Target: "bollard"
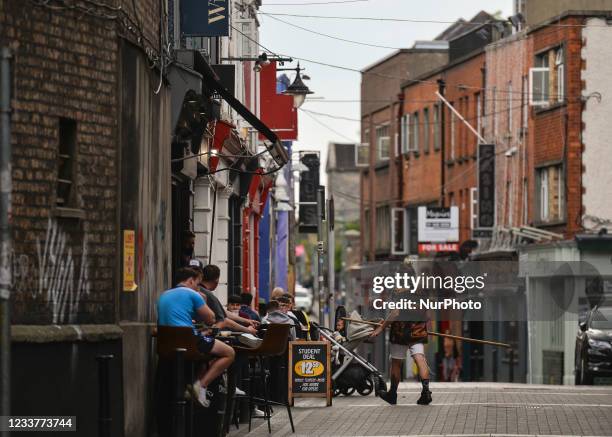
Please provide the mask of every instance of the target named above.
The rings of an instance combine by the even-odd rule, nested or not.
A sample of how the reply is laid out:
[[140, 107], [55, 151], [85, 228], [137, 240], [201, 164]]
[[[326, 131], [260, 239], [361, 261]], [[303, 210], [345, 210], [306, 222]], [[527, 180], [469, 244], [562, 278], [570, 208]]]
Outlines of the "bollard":
[[99, 387], [99, 404], [98, 406], [99, 426], [98, 437], [110, 437], [112, 420], [110, 410], [110, 392], [109, 367], [110, 361], [115, 357], [112, 355], [100, 355], [96, 357], [98, 364], [98, 371], [99, 377], [98, 381]]
[[512, 384], [514, 381], [514, 348], [510, 348], [509, 353], [509, 366], [510, 364], [509, 371], [509, 379]]
[[177, 348], [175, 358], [174, 402], [173, 409], [172, 425], [173, 437], [185, 437], [185, 422], [186, 418], [185, 411], [186, 406], [185, 393], [185, 382], [184, 367], [185, 359], [184, 355], [187, 349]]
[[496, 347], [493, 351], [493, 363], [492, 361], [493, 369], [493, 382], [497, 382], [498, 380], [498, 350]]

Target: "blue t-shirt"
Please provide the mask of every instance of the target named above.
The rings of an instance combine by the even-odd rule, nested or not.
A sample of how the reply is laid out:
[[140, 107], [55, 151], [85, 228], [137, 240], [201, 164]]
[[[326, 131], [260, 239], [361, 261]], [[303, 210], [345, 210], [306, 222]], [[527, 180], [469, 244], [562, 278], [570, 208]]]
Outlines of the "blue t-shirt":
[[197, 314], [197, 309], [206, 304], [204, 298], [197, 292], [189, 288], [180, 286], [166, 291], [160, 296], [157, 304], [158, 314], [158, 325], [163, 326], [186, 327], [194, 327], [193, 321], [199, 318]]

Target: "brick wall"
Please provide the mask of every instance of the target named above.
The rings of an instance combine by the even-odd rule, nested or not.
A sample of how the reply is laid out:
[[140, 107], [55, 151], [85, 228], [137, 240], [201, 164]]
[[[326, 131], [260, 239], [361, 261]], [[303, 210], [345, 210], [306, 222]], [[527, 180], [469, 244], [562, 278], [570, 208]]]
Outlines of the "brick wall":
[[[527, 214], [530, 202], [533, 202], [533, 189], [524, 190], [524, 184], [528, 179], [530, 165], [527, 159], [527, 137], [531, 132], [524, 128], [525, 111], [529, 111], [528, 81], [529, 67], [532, 63], [531, 56], [531, 42], [524, 33], [500, 41], [487, 47], [486, 54], [486, 117], [484, 123], [484, 136], [487, 141], [496, 145], [496, 226], [507, 228], [519, 225], [529, 225], [529, 220], [524, 220], [527, 206]], [[508, 60], [513, 58], [514, 62], [509, 64]], [[514, 151], [509, 157], [505, 153]]]
[[[476, 124], [476, 111], [475, 96], [483, 87], [484, 54], [477, 55], [450, 65], [442, 71], [423, 78], [420, 83], [416, 83], [404, 88], [404, 113], [409, 114], [419, 111], [420, 153], [409, 152], [406, 156], [404, 167], [403, 199], [406, 204], [416, 206], [440, 201], [442, 184], [445, 192], [444, 206], [451, 206], [451, 202], [460, 208], [460, 240], [464, 241], [471, 238], [470, 197], [470, 189], [477, 186], [476, 175], [476, 147], [478, 140], [457, 117], [454, 124], [455, 145], [454, 160], [451, 153], [451, 111], [443, 105], [445, 113], [445, 173], [443, 185], [441, 172], [442, 153], [433, 148], [433, 109], [437, 99], [435, 93], [438, 89], [437, 80], [442, 79], [447, 83], [445, 96], [471, 124]], [[429, 109], [431, 123], [429, 153], [425, 153], [422, 142], [424, 137], [423, 112], [425, 108]], [[459, 101], [467, 97], [466, 106], [460, 106]]]
[[[529, 176], [530, 191], [535, 190], [535, 168], [551, 162], [561, 162], [565, 163], [566, 191], [566, 218], [558, 223], [547, 227], [552, 231], [561, 233], [571, 239], [575, 233], [581, 230], [582, 201], [581, 186], [582, 164], [581, 160], [582, 148], [581, 136], [582, 124], [581, 118], [582, 106], [581, 97], [583, 86], [581, 78], [582, 64], [581, 53], [582, 45], [580, 26], [569, 27], [550, 26], [535, 30], [531, 35], [533, 47], [533, 56], [545, 50], [562, 45], [565, 49], [566, 82], [565, 91], [566, 98], [564, 103], [551, 106], [547, 109], [531, 108], [530, 113], [529, 130], [532, 134], [529, 137], [530, 160], [533, 164]], [[560, 24], [582, 24], [583, 19], [578, 17], [566, 17]], [[531, 201], [530, 219], [535, 225], [539, 224]]]
[[[455, 154], [453, 159], [451, 153], [451, 119], [450, 110], [446, 109], [446, 115], [445, 160], [446, 164], [445, 181], [446, 206], [451, 206], [451, 202], [460, 208], [460, 242], [471, 239], [471, 223], [469, 198], [471, 189], [477, 186], [477, 150], [478, 138], [457, 118], [455, 122]], [[447, 84], [446, 91], [446, 97], [472, 125], [476, 124], [476, 94], [483, 91], [484, 85], [483, 69], [485, 64], [484, 52], [444, 70], [443, 78]], [[464, 104], [460, 107], [460, 99], [464, 99]]]
[[[440, 198], [441, 172], [441, 152], [433, 147], [433, 129], [430, 135], [431, 141], [428, 154], [423, 151], [422, 138], [420, 142], [421, 149], [420, 153], [410, 152], [404, 155], [402, 195], [402, 201], [408, 206], [416, 206], [438, 202]], [[423, 108], [429, 108], [433, 128], [433, 107], [437, 100], [435, 93], [438, 89], [437, 81], [440, 75], [434, 75], [423, 79], [427, 82], [415, 83], [403, 89], [404, 98], [403, 113], [411, 116], [418, 111], [420, 115], [420, 124], [421, 139], [423, 136]]]
[[[115, 294], [117, 278], [117, 216], [118, 202], [117, 163], [118, 45], [122, 20], [96, 17], [78, 10], [45, 8], [29, 2], [4, 1], [0, 10], [0, 43], [13, 49], [13, 103], [12, 128], [13, 160], [13, 226], [14, 250], [13, 323], [26, 324], [71, 323], [104, 323], [114, 321]], [[76, 127], [72, 174], [74, 181], [69, 209], [57, 207], [58, 170], [60, 159], [60, 122], [61, 118], [73, 120]], [[158, 29], [155, 1], [136, 1], [143, 31], [152, 38]], [[112, 14], [101, 7], [96, 13]]]

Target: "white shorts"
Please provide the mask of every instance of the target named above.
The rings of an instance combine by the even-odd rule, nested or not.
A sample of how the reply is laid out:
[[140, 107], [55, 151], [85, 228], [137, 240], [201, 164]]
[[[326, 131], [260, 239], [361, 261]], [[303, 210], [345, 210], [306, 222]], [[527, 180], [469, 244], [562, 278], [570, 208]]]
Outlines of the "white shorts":
[[402, 345], [398, 344], [390, 343], [390, 358], [398, 360], [405, 360], [409, 351], [411, 356], [418, 354], [424, 355], [424, 343], [416, 343], [412, 345]]

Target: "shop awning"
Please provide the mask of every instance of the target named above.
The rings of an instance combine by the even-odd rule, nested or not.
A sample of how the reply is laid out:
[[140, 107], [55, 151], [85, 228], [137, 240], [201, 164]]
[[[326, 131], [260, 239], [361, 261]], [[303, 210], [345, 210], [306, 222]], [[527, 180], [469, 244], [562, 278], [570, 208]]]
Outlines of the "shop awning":
[[193, 67], [197, 72], [201, 74], [203, 83], [210, 92], [216, 92], [224, 100], [254, 128], [273, 144], [267, 148], [278, 165], [282, 166], [288, 162], [289, 157], [287, 151], [281, 143], [277, 135], [264, 123], [238, 100], [233, 95], [222, 83], [221, 79], [213, 69], [199, 53], [192, 51], [197, 54], [192, 54]]

